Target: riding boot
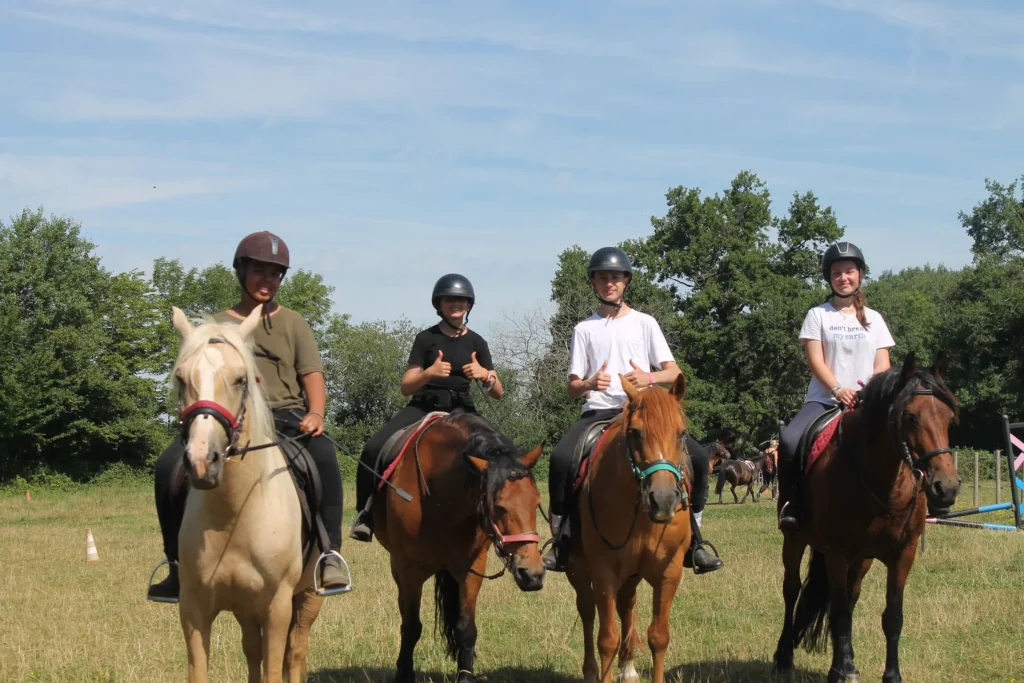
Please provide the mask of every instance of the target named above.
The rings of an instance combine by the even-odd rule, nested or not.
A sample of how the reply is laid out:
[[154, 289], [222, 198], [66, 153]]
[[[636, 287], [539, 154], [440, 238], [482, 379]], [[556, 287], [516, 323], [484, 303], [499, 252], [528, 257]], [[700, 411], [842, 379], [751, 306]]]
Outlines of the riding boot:
[[[321, 574], [321, 587], [326, 590], [330, 590], [344, 588], [349, 585], [349, 578], [342, 568], [341, 560], [339, 556], [334, 554], [330, 554], [323, 560]], [[331, 550], [340, 554], [340, 546], [332, 546]]]
[[177, 602], [179, 598], [180, 588], [177, 562], [170, 562], [169, 567], [169, 574], [165, 579], [158, 583], [150, 586], [147, 593], [147, 599], [159, 602]]
[[571, 524], [568, 516], [559, 515], [552, 513], [550, 520], [552, 534], [551, 547], [542, 558], [545, 568], [550, 571], [565, 572], [568, 564], [571, 537]]
[[780, 530], [798, 531], [800, 527], [801, 510], [800, 491], [801, 484], [799, 464], [786, 459], [780, 459], [779, 466], [780, 489], [779, 494], [781, 505], [779, 515], [778, 526]]
[[[718, 558], [717, 549], [709, 542], [702, 538], [699, 522], [692, 508], [690, 508], [691, 532], [691, 544], [684, 557], [684, 567], [694, 569], [694, 573], [698, 575], [716, 570], [724, 567], [724, 562]], [[704, 549], [704, 545], [714, 550], [714, 555]]]
[[350, 535], [352, 539], [364, 542], [371, 542], [373, 537], [373, 515], [372, 513], [373, 497], [371, 496], [364, 507], [358, 514], [354, 522]]

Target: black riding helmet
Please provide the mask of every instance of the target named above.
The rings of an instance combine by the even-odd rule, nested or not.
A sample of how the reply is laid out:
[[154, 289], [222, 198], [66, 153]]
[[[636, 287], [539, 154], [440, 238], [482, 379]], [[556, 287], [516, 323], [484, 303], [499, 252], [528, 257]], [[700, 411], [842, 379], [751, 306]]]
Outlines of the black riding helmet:
[[[626, 285], [627, 290], [631, 280], [632, 268], [629, 257], [622, 249], [615, 247], [603, 247], [594, 252], [588, 264], [588, 277], [592, 279], [596, 271], [612, 271], [625, 273], [628, 277]], [[624, 303], [621, 299], [617, 302], [607, 301], [598, 294], [595, 288], [595, 294], [601, 303], [618, 308]]]
[[866, 266], [866, 262], [862, 251], [853, 243], [844, 241], [833, 243], [824, 253], [822, 259], [822, 274], [825, 281], [834, 295], [835, 292], [831, 285], [831, 267], [833, 263], [843, 260], [850, 260], [856, 263], [863, 278]]
[[464, 321], [468, 321], [469, 313], [472, 309], [475, 302], [475, 295], [473, 287], [467, 277], [454, 273], [445, 275], [438, 279], [433, 288], [431, 296], [431, 300], [437, 314], [444, 319], [440, 306], [440, 299], [445, 296], [466, 298], [469, 302], [469, 308]]

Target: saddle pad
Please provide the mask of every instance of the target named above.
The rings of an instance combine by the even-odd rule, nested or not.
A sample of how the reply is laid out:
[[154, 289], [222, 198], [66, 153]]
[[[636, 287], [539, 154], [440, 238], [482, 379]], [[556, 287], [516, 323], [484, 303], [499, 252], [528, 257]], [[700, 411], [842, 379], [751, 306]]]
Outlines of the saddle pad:
[[806, 462], [805, 473], [810, 472], [817, 459], [825, 449], [830, 442], [841, 423], [844, 412], [836, 414], [816, 437], [810, 448]]
[[755, 468], [754, 463], [748, 460], [743, 460], [742, 464], [744, 468], [751, 472], [754, 472]]
[[607, 423], [594, 447], [589, 452], [584, 454], [580, 462], [576, 477], [571, 491], [575, 492], [581, 487], [587, 472], [589, 463], [594, 453], [598, 452], [605, 440], [608, 434]]
[[388, 481], [401, 461], [410, 444], [414, 442], [418, 436], [428, 429], [435, 422], [449, 414], [439, 411], [430, 413], [423, 418], [406, 437], [404, 437], [397, 455], [387, 466], [382, 476], [381, 480], [377, 482], [377, 489], [378, 491], [384, 487], [384, 482]]

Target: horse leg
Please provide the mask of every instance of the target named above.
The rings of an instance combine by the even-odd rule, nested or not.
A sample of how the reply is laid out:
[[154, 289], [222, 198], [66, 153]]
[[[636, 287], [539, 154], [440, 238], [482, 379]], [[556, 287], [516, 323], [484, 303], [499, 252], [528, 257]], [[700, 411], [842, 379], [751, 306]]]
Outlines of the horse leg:
[[801, 586], [800, 568], [807, 544], [798, 540], [793, 535], [785, 534], [782, 555], [784, 567], [783, 593], [785, 604], [784, 624], [774, 656], [774, 671], [780, 673], [787, 672], [793, 670], [793, 653], [794, 649], [793, 634], [794, 613]]
[[626, 582], [619, 590], [617, 598], [617, 610], [621, 624], [622, 634], [619, 652], [620, 679], [622, 683], [639, 683], [640, 677], [633, 663], [634, 653], [640, 642], [636, 627], [637, 616], [636, 605], [636, 588], [641, 578], [637, 577]]
[[[849, 575], [850, 595], [849, 600], [851, 616], [860, 597], [862, 582], [865, 576], [871, 567], [873, 561], [870, 557], [863, 560], [851, 566]], [[852, 640], [850, 645], [851, 657], [855, 659], [852, 642]]]
[[654, 585], [653, 596], [653, 610], [652, 619], [648, 632], [648, 642], [653, 658], [652, 683], [665, 683], [665, 654], [669, 643], [670, 635], [669, 617], [672, 603], [674, 599], [682, 573], [681, 557], [670, 564], [660, 582]]
[[426, 577], [415, 572], [412, 568], [399, 566], [392, 554], [392, 575], [398, 587], [398, 598], [401, 617], [401, 640], [400, 651], [396, 665], [395, 683], [414, 683], [413, 653], [422, 631], [422, 624], [420, 618], [420, 609], [423, 585]]
[[575, 590], [577, 610], [581, 620], [584, 644], [583, 671], [584, 683], [597, 683], [597, 666], [594, 642], [594, 624], [596, 611], [590, 574], [585, 562], [581, 559], [569, 563], [567, 571], [567, 577]]
[[601, 683], [613, 683], [613, 665], [620, 643], [619, 639], [620, 635], [615, 612], [617, 592], [615, 585], [615, 577], [606, 569], [603, 576], [593, 578], [594, 589], [593, 593], [599, 617], [598, 650], [600, 654], [600, 677]]
[[731, 492], [734, 498], [734, 502], [735, 504], [739, 504], [739, 500], [736, 494], [736, 493], [735, 489], [737, 484], [734, 482], [730, 482], [731, 488]]
[[916, 555], [917, 541], [915, 537], [904, 549], [895, 565], [887, 565], [886, 607], [883, 613], [882, 624], [886, 640], [886, 664], [882, 683], [901, 683], [902, 679], [899, 669], [898, 646], [903, 624], [903, 597], [905, 585]]
[[263, 619], [262, 628], [265, 683], [282, 683], [285, 655], [292, 619], [293, 597], [293, 587], [283, 584], [271, 600]]
[[292, 626], [289, 636], [285, 662], [287, 669], [289, 683], [304, 683], [308, 672], [307, 660], [309, 649], [310, 630], [320, 611], [324, 599], [315, 593], [311, 587], [294, 597], [293, 602], [293, 619]]
[[186, 643], [188, 664], [188, 670], [187, 679], [188, 683], [207, 683], [208, 667], [210, 648], [210, 636], [212, 624], [216, 615], [204, 613], [201, 607], [183, 595], [179, 607], [180, 619]]
[[[475, 611], [477, 599], [483, 580], [479, 575], [467, 574], [460, 586], [460, 616], [456, 628], [456, 635], [459, 645], [457, 683], [471, 683], [475, 680], [474, 674], [475, 646], [478, 634], [475, 622]], [[482, 574], [486, 569], [487, 556], [486, 549], [474, 564], [474, 569]]]
[[262, 631], [259, 621], [254, 618], [245, 618], [235, 615], [242, 632], [242, 649], [247, 661], [248, 673], [248, 683], [261, 683], [262, 645]]
[[838, 554], [829, 554], [826, 558], [830, 597], [829, 606], [829, 615], [833, 652], [832, 664], [828, 677], [828, 683], [859, 683], [859, 674], [854, 665], [852, 650], [852, 612], [850, 606], [850, 597], [852, 592], [849, 582], [850, 567], [845, 556]]

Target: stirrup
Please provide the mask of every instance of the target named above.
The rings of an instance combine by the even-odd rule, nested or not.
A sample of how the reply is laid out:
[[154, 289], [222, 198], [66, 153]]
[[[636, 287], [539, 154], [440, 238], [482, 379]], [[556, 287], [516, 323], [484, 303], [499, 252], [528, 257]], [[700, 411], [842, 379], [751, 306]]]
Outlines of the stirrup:
[[172, 566], [170, 565], [178, 566], [178, 561], [171, 561], [164, 559], [158, 563], [151, 574], [148, 584], [147, 591], [147, 600], [155, 602], [174, 604], [179, 603], [179, 599], [175, 598], [155, 597], [150, 596], [148, 589], [154, 585], [153, 580], [158, 570], [164, 565]]
[[702, 539], [694, 544], [692, 549], [693, 553], [702, 548], [706, 546], [711, 548], [716, 559], [721, 559], [718, 552], [716, 547], [709, 541]]
[[[346, 561], [341, 554], [332, 550], [330, 550], [320, 555], [314, 567], [313, 577], [314, 585], [314, 590], [319, 596], [326, 597], [346, 593], [352, 591], [351, 571]], [[341, 561], [347, 575], [348, 581], [345, 586], [338, 588], [323, 588], [318, 585], [319, 567], [322, 561], [330, 555], [336, 555]]]

